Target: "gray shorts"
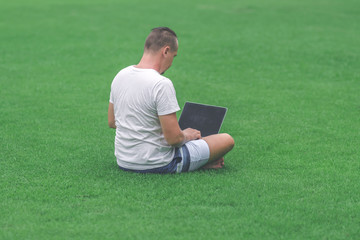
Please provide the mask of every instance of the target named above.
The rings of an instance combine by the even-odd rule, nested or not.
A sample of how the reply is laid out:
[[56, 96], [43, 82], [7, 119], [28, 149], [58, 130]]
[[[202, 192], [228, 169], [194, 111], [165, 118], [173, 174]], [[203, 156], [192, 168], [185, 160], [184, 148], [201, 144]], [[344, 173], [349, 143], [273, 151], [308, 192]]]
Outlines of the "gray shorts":
[[185, 145], [180, 148], [179, 149], [182, 159], [177, 165], [176, 171], [177, 173], [194, 171], [200, 168], [205, 165], [208, 161], [210, 154], [209, 146], [208, 145], [204, 140], [200, 139], [199, 140], [195, 140], [187, 142]]
[[205, 165], [208, 161], [210, 154], [209, 146], [204, 140], [200, 139], [199, 140], [195, 140], [187, 142], [186, 144], [179, 148], [176, 148], [175, 153], [174, 159], [166, 166], [152, 169], [142, 170], [134, 170], [123, 168], [119, 166], [122, 170], [135, 172], [140, 173], [156, 173], [160, 174], [173, 173], [177, 173], [194, 171], [200, 168]]

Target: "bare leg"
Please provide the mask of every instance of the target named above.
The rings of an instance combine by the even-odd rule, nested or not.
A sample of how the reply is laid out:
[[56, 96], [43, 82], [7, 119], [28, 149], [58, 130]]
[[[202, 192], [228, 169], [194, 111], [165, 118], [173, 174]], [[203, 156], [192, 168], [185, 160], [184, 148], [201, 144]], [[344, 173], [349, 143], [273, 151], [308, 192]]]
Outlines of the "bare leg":
[[222, 134], [217, 134], [208, 136], [203, 138], [207, 143], [209, 147], [210, 151], [210, 157], [207, 164], [202, 167], [203, 169], [207, 169], [222, 168], [224, 165], [224, 155], [228, 153], [234, 146], [234, 139], [228, 134], [224, 133]]

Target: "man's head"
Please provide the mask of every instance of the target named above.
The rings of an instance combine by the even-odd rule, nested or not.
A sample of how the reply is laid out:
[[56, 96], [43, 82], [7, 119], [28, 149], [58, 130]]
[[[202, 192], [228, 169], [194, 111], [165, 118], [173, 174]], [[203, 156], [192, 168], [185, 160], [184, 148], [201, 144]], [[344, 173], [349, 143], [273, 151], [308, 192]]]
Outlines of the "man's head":
[[178, 47], [177, 35], [174, 31], [167, 27], [157, 27], [159, 28], [154, 28], [148, 36], [145, 43], [144, 51], [147, 52], [149, 51], [154, 53], [159, 51], [162, 47], [168, 46], [172, 52], [177, 51]]
[[144, 50], [144, 54], [150, 54], [148, 55], [158, 56], [160, 60], [160, 73], [163, 74], [172, 64], [174, 58], [177, 54], [178, 46], [178, 41], [177, 36], [174, 31], [167, 27], [157, 27], [159, 28], [154, 28], [148, 36], [145, 42]]

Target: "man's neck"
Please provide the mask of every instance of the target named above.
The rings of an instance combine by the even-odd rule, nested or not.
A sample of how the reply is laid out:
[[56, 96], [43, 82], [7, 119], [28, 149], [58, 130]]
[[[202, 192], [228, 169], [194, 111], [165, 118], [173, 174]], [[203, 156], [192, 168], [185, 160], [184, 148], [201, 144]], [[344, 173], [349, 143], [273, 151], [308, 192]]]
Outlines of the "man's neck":
[[144, 53], [144, 54], [141, 59], [137, 66], [136, 64], [135, 66], [136, 68], [147, 69], [153, 69], [157, 71], [157, 72], [161, 72], [160, 71], [161, 66], [159, 56], [151, 54]]

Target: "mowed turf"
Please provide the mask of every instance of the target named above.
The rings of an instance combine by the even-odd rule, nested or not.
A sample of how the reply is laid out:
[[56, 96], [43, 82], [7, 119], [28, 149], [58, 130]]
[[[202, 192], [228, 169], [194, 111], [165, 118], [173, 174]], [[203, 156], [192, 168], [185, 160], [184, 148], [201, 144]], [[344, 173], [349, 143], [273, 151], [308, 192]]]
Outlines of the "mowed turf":
[[[360, 233], [360, 137], [360, 2], [353, 0], [285, 1], [281, 0], [259, 1], [159, 1], [42, 1], [5, 1], [0, 6], [0, 239], [360, 239]], [[120, 69], [138, 62], [141, 57], [144, 41], [151, 28], [168, 25], [178, 33], [180, 48], [172, 67], [165, 75], [173, 80], [180, 106], [189, 101], [225, 106], [229, 109], [221, 132], [231, 133], [236, 143], [234, 150], [225, 157], [226, 167], [218, 171], [205, 171], [175, 175], [140, 175], [120, 171], [116, 164], [113, 143], [115, 131], [107, 127], [107, 111], [111, 80]]]

